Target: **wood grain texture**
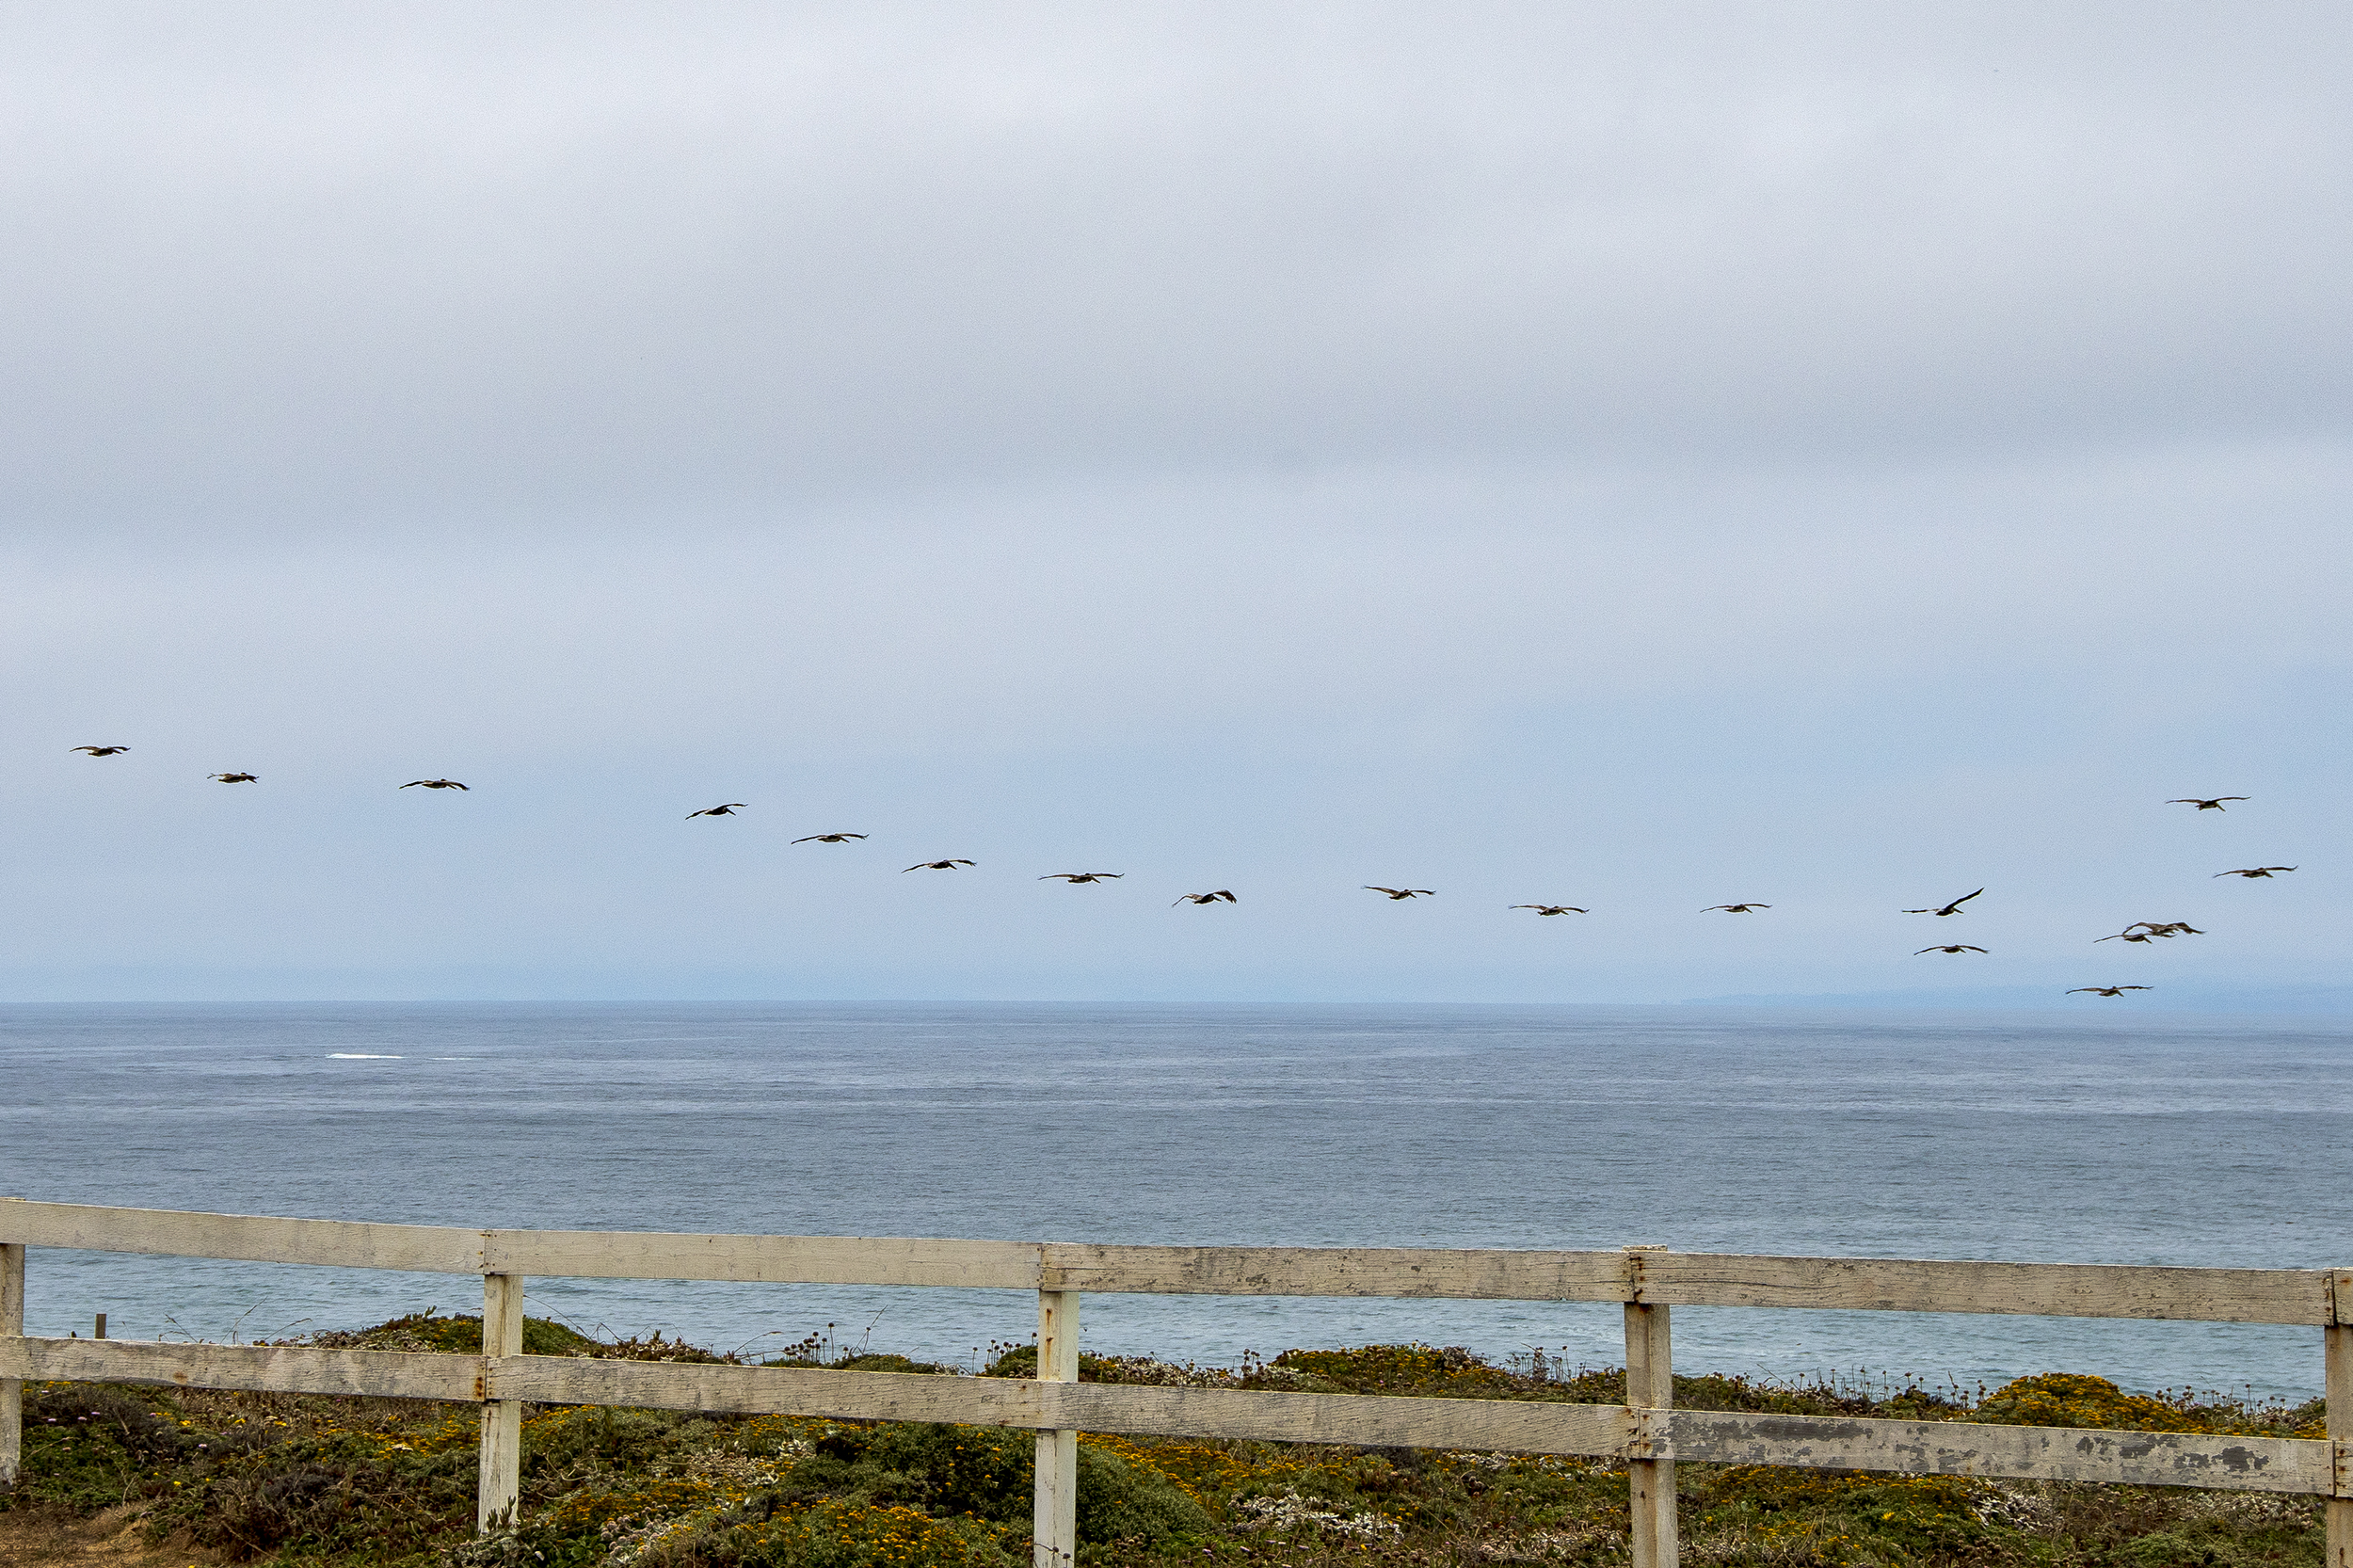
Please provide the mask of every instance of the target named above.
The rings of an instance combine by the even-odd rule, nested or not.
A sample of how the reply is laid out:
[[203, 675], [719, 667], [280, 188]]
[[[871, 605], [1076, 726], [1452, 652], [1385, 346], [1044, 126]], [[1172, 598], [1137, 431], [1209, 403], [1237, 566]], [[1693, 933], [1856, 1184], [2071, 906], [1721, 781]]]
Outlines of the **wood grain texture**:
[[485, 1266], [490, 1270], [547, 1277], [680, 1279], [779, 1283], [858, 1284], [1035, 1289], [1039, 1285], [1041, 1247], [1032, 1242], [906, 1238], [788, 1237], [627, 1232], [494, 1230], [483, 1234]]
[[2241, 1270], [1898, 1259], [1825, 1258], [1660, 1253], [1645, 1257], [1640, 1288], [1641, 1300], [1674, 1304], [1895, 1310], [2287, 1323], [2326, 1323], [2332, 1309], [2324, 1271]]
[[[522, 1401], [513, 1400], [486, 1400], [481, 1410], [478, 1447], [477, 1534], [485, 1535], [513, 1522], [520, 1497]], [[520, 1274], [490, 1273], [483, 1277], [482, 1345], [487, 1357], [506, 1357], [522, 1353], [525, 1280]]]
[[[1673, 1407], [1671, 1307], [1662, 1304], [1629, 1301], [1623, 1308], [1625, 1403], [1637, 1420], [1626, 1449], [1632, 1568], [1675, 1568], [1679, 1553], [1679, 1528], [1672, 1442], [1661, 1416]], [[1666, 1256], [1664, 1247], [1643, 1246], [1625, 1248], [1626, 1277], [1640, 1290], [1651, 1263]]]
[[2329, 1271], [2196, 1269], [1964, 1261], [1650, 1253], [1637, 1274], [1625, 1252], [1550, 1252], [1477, 1249], [1157, 1247], [896, 1238], [730, 1236], [631, 1232], [483, 1230], [0, 1201], [0, 1242], [437, 1272], [1167, 1293], [1639, 1302], [1653, 1304], [1897, 1310], [2295, 1323], [2353, 1321], [2353, 1287], [2333, 1290]]
[[489, 1368], [490, 1389], [497, 1398], [562, 1404], [600, 1404], [720, 1413], [768, 1413], [904, 1421], [944, 1421], [1033, 1428], [1052, 1425], [1036, 1391], [1047, 1385], [1024, 1380], [598, 1360], [528, 1355], [503, 1359]]
[[0, 1337], [0, 1377], [464, 1400], [481, 1399], [1004, 1426], [1293, 1442], [1624, 1457], [1640, 1423], [1660, 1424], [1677, 1460], [2329, 1495], [2336, 1484], [2334, 1444], [2310, 1440], [1677, 1411], [1648, 1415], [1618, 1406], [1151, 1387], [932, 1375], [743, 1368], [526, 1356], [490, 1358], [436, 1353]]
[[1689, 1461], [1920, 1474], [1979, 1476], [2292, 1493], [2326, 1493], [2330, 1482], [2328, 1445], [2319, 1441], [2193, 1433], [2132, 1432], [1678, 1411], [1667, 1419], [1676, 1457]]
[[1464, 1249], [1227, 1247], [1161, 1247], [1047, 1243], [1041, 1288], [1121, 1293], [1270, 1295], [1586, 1301], [1624, 1301], [1627, 1295], [1624, 1255], [1614, 1252], [1553, 1252]]
[[195, 1387], [424, 1399], [472, 1402], [483, 1396], [485, 1361], [479, 1356], [422, 1352], [329, 1350], [305, 1347], [187, 1345], [139, 1341], [26, 1338], [0, 1339], [0, 1375], [34, 1380], [126, 1383]]
[[[25, 1247], [18, 1243], [0, 1243], [0, 1340], [22, 1337], [24, 1325]], [[0, 1486], [13, 1485], [21, 1464], [23, 1380], [19, 1377], [0, 1376]]]
[[[1033, 1468], [1032, 1568], [1073, 1568], [1077, 1544], [1078, 1432], [1070, 1428], [1043, 1429], [1036, 1434]], [[1080, 1294], [1072, 1290], [1042, 1290], [1038, 1294], [1037, 1377], [1041, 1382], [1076, 1384], [1080, 1376]]]
[[[2324, 1568], [2353, 1568], [2353, 1327], [2340, 1323], [2324, 1330], [2325, 1429], [2329, 1444], [2334, 1495], [2324, 1507]], [[2338, 1271], [2333, 1281], [2341, 1313], [2346, 1294], [2353, 1291], [2353, 1272]]]
[[482, 1272], [483, 1232], [451, 1228], [28, 1202], [0, 1205], [0, 1240], [49, 1247], [464, 1274]]
[[1625, 1446], [1628, 1429], [1625, 1412], [1617, 1406], [1187, 1389], [931, 1375], [845, 1372], [794, 1368], [751, 1368], [522, 1356], [501, 1361], [490, 1371], [496, 1396], [555, 1403], [608, 1403], [711, 1412], [784, 1413], [848, 1418], [938, 1421], [1145, 1434], [1226, 1436], [1296, 1442], [1456, 1448], [1549, 1453], [1615, 1454]]
[[1321, 1444], [1407, 1447], [1537, 1453], [1618, 1456], [1625, 1448], [1632, 1424], [1624, 1407], [1608, 1405], [1081, 1384], [1061, 1387], [1048, 1397], [1061, 1405], [1048, 1413], [1083, 1431], [1150, 1434], [1217, 1436]]

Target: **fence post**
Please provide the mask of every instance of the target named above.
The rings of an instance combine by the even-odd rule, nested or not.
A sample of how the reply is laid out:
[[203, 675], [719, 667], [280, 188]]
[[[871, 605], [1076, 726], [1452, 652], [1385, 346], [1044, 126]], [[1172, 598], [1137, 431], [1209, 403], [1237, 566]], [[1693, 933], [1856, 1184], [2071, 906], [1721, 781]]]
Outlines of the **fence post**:
[[2333, 1495], [2325, 1501], [2326, 1526], [2325, 1568], [2353, 1568], [2353, 1270], [2336, 1270], [2331, 1276], [2331, 1323], [2325, 1328], [2325, 1432], [2331, 1449]]
[[[1077, 1472], [1077, 1432], [1073, 1430], [1040, 1430], [1036, 1438], [1033, 1528], [1033, 1568], [1074, 1568], [1076, 1544]], [[1073, 1383], [1079, 1380], [1079, 1291], [1040, 1290], [1038, 1300], [1039, 1319], [1037, 1376], [1041, 1381]]]
[[[478, 1533], [488, 1534], [495, 1528], [515, 1523], [520, 1493], [521, 1401], [504, 1399], [486, 1400], [481, 1413], [477, 1522]], [[488, 1273], [484, 1274], [483, 1351], [486, 1357], [519, 1356], [522, 1351], [524, 1277], [519, 1274]]]
[[[23, 1336], [24, 1326], [26, 1247], [21, 1243], [0, 1243], [0, 1337]], [[22, 1442], [22, 1379], [0, 1378], [0, 1487], [13, 1487], [19, 1475]]]
[[[1662, 1246], [1626, 1247], [1629, 1299], [1625, 1306], [1625, 1402], [1630, 1410], [1668, 1411], [1673, 1405], [1670, 1307], [1640, 1301], [1644, 1255], [1668, 1250]], [[1678, 1530], [1673, 1459], [1670, 1458], [1628, 1458], [1632, 1568], [1677, 1568]]]

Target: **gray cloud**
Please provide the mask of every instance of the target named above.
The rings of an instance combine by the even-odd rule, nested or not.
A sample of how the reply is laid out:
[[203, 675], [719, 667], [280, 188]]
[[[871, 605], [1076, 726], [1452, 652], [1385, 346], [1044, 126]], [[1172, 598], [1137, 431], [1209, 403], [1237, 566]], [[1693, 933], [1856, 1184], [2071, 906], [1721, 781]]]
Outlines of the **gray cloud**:
[[1143, 19], [1092, 8], [340, 8], [96, 7], [12, 24], [7, 130], [9, 508], [19, 519], [647, 515], [767, 515], [821, 498], [932, 485], [1438, 462], [1728, 464], [2332, 438], [2345, 414], [2347, 111], [2333, 71], [2353, 24], [2330, 8], [1985, 7], [1947, 17], [1849, 6], [1655, 8], [1193, 7]]

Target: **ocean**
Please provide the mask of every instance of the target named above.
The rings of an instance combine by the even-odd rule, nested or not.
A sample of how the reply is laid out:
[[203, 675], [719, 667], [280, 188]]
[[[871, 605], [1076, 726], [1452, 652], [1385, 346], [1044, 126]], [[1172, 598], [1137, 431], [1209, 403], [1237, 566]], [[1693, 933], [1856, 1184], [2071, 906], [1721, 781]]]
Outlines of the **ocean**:
[[[2170, 1016], [2089, 1001], [2079, 1015], [1567, 1006], [1173, 1007], [1089, 1004], [336, 1004], [0, 1007], [0, 1193], [59, 1201], [446, 1224], [1151, 1242], [1613, 1248], [2265, 1267], [2353, 1263], [2353, 1019]], [[1988, 1384], [2033, 1371], [2091, 1371], [2142, 1391], [2184, 1387], [2301, 1400], [2321, 1389], [2318, 1328], [1678, 1307], [1678, 1370]], [[803, 1337], [965, 1365], [1032, 1333], [1035, 1298], [1017, 1292], [533, 1279], [526, 1310], [605, 1334], [664, 1333], [752, 1355]], [[473, 1279], [35, 1250], [28, 1264], [28, 1330], [86, 1333], [102, 1310], [115, 1337], [272, 1338], [420, 1310], [479, 1311]], [[1603, 1367], [1622, 1359], [1615, 1307], [1568, 1304], [1096, 1296], [1082, 1303], [1086, 1349], [1220, 1364], [1294, 1348], [1412, 1339]]]

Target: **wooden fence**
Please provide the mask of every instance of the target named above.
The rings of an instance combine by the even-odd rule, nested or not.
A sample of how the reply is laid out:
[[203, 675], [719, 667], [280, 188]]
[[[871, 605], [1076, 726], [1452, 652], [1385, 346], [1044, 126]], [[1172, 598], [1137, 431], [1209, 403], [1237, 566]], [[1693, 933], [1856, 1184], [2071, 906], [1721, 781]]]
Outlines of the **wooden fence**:
[[[482, 1405], [478, 1514], [484, 1530], [513, 1515], [519, 1496], [520, 1413], [527, 1402], [1005, 1425], [1036, 1431], [1035, 1568], [1071, 1568], [1076, 1542], [1076, 1437], [1082, 1431], [1593, 1456], [1627, 1464], [1635, 1568], [1673, 1568], [1676, 1460], [2263, 1491], [2326, 1497], [2328, 1568], [2353, 1568], [2353, 1271], [2235, 1270], [1682, 1254], [1637, 1246], [1612, 1252], [1130, 1246], [936, 1240], [482, 1230], [78, 1206], [0, 1199], [0, 1481], [13, 1482], [20, 1456], [22, 1380], [69, 1380], [468, 1401]], [[1685, 1411], [1672, 1409], [1670, 1312], [1676, 1305], [1827, 1308], [2312, 1324], [2323, 1330], [2327, 1415], [2326, 1440]], [[1087, 1292], [1499, 1299], [1623, 1304], [1627, 1373], [1625, 1405], [1312, 1394], [1079, 1384], [1079, 1300]], [[633, 1362], [521, 1354], [523, 1286], [533, 1276], [1016, 1288], [1037, 1293], [1040, 1357], [1034, 1380]], [[481, 1275], [486, 1352], [478, 1355], [31, 1337], [23, 1335], [25, 1249], [34, 1246]]]

